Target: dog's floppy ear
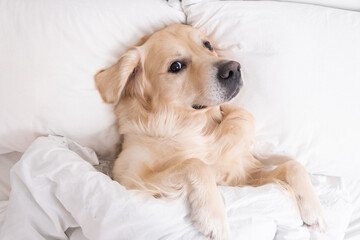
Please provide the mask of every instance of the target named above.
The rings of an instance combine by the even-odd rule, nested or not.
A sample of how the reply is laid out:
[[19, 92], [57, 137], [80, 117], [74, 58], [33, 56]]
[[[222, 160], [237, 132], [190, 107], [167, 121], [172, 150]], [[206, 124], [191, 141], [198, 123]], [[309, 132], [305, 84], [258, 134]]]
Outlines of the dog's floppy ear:
[[134, 48], [129, 50], [123, 55], [121, 57], [117, 63], [110, 67], [104, 70], [99, 71], [95, 76], [95, 80], [96, 86], [104, 102], [109, 103], [116, 103], [120, 100], [121, 96], [128, 94], [133, 94], [137, 89], [135, 88], [141, 88], [142, 83], [140, 82], [136, 83], [137, 80], [141, 80], [142, 67], [140, 54], [138, 48]]

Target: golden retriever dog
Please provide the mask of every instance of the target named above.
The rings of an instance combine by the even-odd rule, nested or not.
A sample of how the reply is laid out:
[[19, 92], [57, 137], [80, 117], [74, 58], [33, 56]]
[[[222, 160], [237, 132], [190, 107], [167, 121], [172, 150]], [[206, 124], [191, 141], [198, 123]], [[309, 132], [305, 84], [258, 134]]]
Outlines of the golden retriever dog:
[[231, 106], [228, 102], [236, 96], [243, 85], [239, 62], [219, 58], [207, 37], [189, 25], [172, 25], [143, 38], [138, 45], [131, 48], [112, 66], [97, 73], [95, 77], [95, 82], [103, 100], [114, 105], [114, 112], [118, 120], [120, 134], [123, 136], [122, 150], [114, 164], [113, 171], [114, 179], [127, 188], [145, 191], [155, 197], [173, 198], [184, 197], [189, 205], [192, 221], [204, 235], [211, 239], [229, 239], [230, 236], [224, 204], [216, 186], [258, 186], [270, 183], [278, 184], [293, 195], [304, 223], [317, 229], [324, 230], [326, 226], [319, 201], [314, 192], [308, 173], [298, 162], [291, 160], [281, 164], [270, 170], [252, 155], [250, 151], [254, 138], [254, 118], [248, 111]]

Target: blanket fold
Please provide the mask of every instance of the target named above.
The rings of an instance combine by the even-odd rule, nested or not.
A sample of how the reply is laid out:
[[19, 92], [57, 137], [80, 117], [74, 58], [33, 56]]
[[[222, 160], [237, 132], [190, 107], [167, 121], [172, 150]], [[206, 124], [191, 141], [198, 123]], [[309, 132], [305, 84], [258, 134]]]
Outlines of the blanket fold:
[[[97, 171], [92, 165], [99, 164], [95, 153], [91, 149], [85, 148], [66, 138], [57, 136], [39, 137], [23, 155], [21, 159], [11, 170], [11, 191], [2, 228], [0, 230], [0, 239], [73, 239], [78, 240], [89, 239], [93, 240], [130, 239], [205, 239], [190, 222], [187, 205], [181, 200], [168, 201], [143, 196], [140, 191], [128, 190], [102, 173]], [[224, 199], [230, 226], [232, 239], [330, 239], [340, 239], [345, 230], [351, 215], [352, 208], [347, 198], [339, 178], [320, 176], [313, 177], [316, 190], [324, 207], [330, 230], [325, 234], [314, 233], [302, 226], [302, 222], [295, 205], [289, 196], [274, 185], [266, 185], [258, 188], [248, 187], [242, 188], [218, 187]]]

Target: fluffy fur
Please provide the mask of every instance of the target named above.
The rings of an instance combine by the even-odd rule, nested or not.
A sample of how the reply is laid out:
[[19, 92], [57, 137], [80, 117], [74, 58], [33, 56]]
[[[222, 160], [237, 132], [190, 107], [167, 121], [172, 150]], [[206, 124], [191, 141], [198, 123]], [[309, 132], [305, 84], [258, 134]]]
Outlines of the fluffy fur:
[[[140, 189], [156, 197], [176, 198], [185, 195], [190, 207], [192, 220], [204, 235], [211, 239], [229, 239], [229, 232], [224, 205], [216, 185], [235, 186], [258, 186], [269, 183], [279, 184], [294, 194], [303, 220], [307, 225], [324, 230], [326, 226], [320, 204], [313, 190], [308, 174], [300, 164], [292, 160], [281, 164], [273, 170], [267, 170], [250, 152], [254, 134], [254, 120], [252, 115], [245, 110], [236, 108], [226, 103], [228, 99], [223, 85], [219, 84], [219, 66], [227, 61], [218, 57], [214, 50], [208, 47], [207, 37], [192, 27], [184, 25], [173, 25], [142, 39], [138, 45], [128, 50], [115, 65], [98, 73], [95, 77], [96, 85], [104, 101], [115, 105], [114, 112], [118, 119], [120, 133], [123, 137], [122, 151], [116, 161], [113, 170], [114, 179], [129, 189]], [[170, 72], [169, 68], [174, 61], [180, 61], [183, 68], [177, 73]], [[202, 109], [193, 109], [195, 105], [207, 106]]]

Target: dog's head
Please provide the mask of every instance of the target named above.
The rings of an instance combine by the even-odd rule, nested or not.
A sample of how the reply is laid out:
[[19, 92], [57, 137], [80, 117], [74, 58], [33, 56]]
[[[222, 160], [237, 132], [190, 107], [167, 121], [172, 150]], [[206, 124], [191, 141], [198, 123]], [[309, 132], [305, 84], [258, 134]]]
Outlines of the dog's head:
[[224, 103], [236, 96], [242, 85], [240, 66], [238, 62], [219, 58], [215, 52], [208, 38], [198, 30], [186, 25], [171, 25], [141, 40], [138, 46], [132, 48], [125, 53], [116, 64], [109, 68], [101, 71], [95, 76], [96, 85], [104, 101], [108, 103], [116, 103], [125, 98], [134, 98], [146, 102], [154, 102], [190, 109], [200, 109]]

